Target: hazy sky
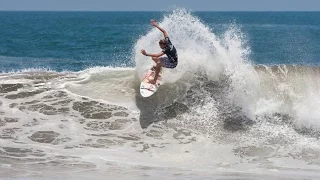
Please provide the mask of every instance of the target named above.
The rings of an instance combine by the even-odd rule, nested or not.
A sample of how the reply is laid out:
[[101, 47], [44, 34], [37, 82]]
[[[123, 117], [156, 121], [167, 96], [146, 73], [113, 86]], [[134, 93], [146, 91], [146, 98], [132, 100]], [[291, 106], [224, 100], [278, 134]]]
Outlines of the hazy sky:
[[53, 11], [162, 11], [171, 10], [177, 7], [182, 7], [196, 11], [320, 11], [320, 0], [0, 0], [0, 10], [40, 10], [44, 11], [48, 10]]

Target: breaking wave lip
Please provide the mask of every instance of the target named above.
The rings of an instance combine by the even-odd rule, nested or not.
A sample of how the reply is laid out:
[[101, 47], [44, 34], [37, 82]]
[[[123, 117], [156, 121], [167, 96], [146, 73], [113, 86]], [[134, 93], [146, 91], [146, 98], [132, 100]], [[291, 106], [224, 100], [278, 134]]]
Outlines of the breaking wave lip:
[[[165, 108], [162, 106], [173, 104], [178, 101], [185, 103], [182, 99], [189, 96], [187, 92], [194, 91], [191, 97], [197, 96], [210, 104], [214, 104], [213, 108], [225, 103], [225, 106], [219, 109], [234, 109], [237, 115], [231, 115], [236, 117], [241, 116], [248, 123], [256, 120], [256, 116], [268, 116], [277, 113], [288, 115], [293, 118], [294, 124], [319, 129], [320, 127], [316, 120], [320, 114], [310, 112], [308, 113], [301, 111], [301, 108], [306, 110], [310, 108], [317, 111], [318, 102], [314, 102], [310, 107], [308, 101], [300, 102], [303, 98], [308, 99], [312, 99], [320, 96], [317, 92], [315, 87], [318, 87], [319, 82], [315, 81], [305, 84], [297, 76], [300, 73], [294, 73], [294, 68], [287, 66], [279, 66], [276, 71], [280, 73], [273, 72], [274, 67], [266, 67], [264, 72], [261, 67], [253, 65], [249, 59], [251, 51], [247, 44], [247, 39], [236, 24], [230, 24], [229, 28], [224, 33], [217, 35], [197, 18], [187, 11], [183, 9], [177, 9], [171, 14], [164, 15], [163, 19], [159, 23], [168, 33], [173, 43], [178, 50], [179, 58], [178, 70], [164, 70], [164, 77], [168, 74], [168, 79], [164, 79], [164, 88], [169, 89], [164, 91], [160, 91], [154, 96], [146, 100], [139, 98], [139, 94], [136, 95], [137, 105], [143, 107], [147, 100], [148, 105], [144, 114], [146, 115], [145, 119], [154, 119], [159, 117], [159, 113], [152, 113], [152, 109]], [[140, 50], [148, 47], [147, 52], [155, 52], [159, 51], [159, 47], [155, 42], [163, 36], [157, 29], [153, 29], [138, 40], [134, 48], [134, 52], [133, 57], [137, 66], [136, 68], [138, 77], [141, 78], [146, 69], [152, 65], [152, 61], [147, 57], [141, 55]], [[206, 116], [217, 116], [218, 110], [215, 112], [205, 112]], [[307, 96], [311, 90], [314, 96]], [[296, 91], [295, 87], [299, 87], [299, 91]], [[312, 115], [305, 118], [306, 114]], [[305, 75], [306, 71], [300, 71]], [[312, 87], [307, 90], [305, 87]], [[266, 77], [263, 76], [267, 73]]]

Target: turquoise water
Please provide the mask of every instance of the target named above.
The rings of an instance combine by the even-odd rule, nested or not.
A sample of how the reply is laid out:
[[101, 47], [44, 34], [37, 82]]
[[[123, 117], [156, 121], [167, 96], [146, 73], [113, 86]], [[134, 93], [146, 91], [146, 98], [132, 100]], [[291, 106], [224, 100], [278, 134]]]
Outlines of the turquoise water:
[[[32, 68], [45, 68], [58, 71], [66, 70], [73, 71], [78, 71], [94, 66], [134, 66], [132, 59], [132, 48], [138, 39], [152, 28], [149, 24], [149, 18], [155, 18], [161, 20], [164, 15], [171, 12], [0, 12], [0, 62], [1, 66], [0, 71], [4, 72]], [[199, 18], [204, 24], [211, 28], [213, 33], [219, 36], [233, 23], [240, 28], [246, 39], [246, 43], [251, 49], [250, 59], [258, 64], [305, 64], [318, 65], [320, 61], [319, 43], [320, 35], [320, 12], [194, 12], [193, 14]]]

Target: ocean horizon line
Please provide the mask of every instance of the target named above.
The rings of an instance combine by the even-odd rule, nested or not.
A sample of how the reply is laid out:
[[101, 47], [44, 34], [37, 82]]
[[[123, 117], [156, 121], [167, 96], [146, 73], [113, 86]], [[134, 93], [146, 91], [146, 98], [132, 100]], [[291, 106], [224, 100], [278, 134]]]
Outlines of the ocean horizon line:
[[[173, 10], [1, 10], [0, 8], [0, 12], [170, 12]], [[315, 11], [313, 10], [189, 10], [187, 11], [196, 12], [228, 12], [226, 13], [235, 12], [253, 12], [257, 13], [262, 12], [260, 13], [269, 12], [285, 12], [283, 13], [290, 12], [302, 13], [309, 12], [320, 12], [320, 10]]]

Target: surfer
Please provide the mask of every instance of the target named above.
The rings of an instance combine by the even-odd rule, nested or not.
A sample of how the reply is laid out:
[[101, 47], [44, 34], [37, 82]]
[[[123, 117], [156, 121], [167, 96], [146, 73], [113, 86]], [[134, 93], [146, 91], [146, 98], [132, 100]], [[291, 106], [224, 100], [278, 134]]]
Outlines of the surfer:
[[[152, 60], [157, 64], [154, 66], [155, 70], [155, 75], [154, 79], [150, 81], [150, 83], [155, 84], [158, 78], [162, 67], [169, 68], [174, 68], [177, 66], [178, 62], [178, 57], [177, 52], [174, 46], [171, 42], [166, 31], [158, 25], [156, 21], [152, 19], [151, 22], [152, 26], [153, 26], [157, 28], [163, 33], [164, 37], [164, 39], [162, 39], [159, 41], [159, 45], [162, 50], [161, 52], [156, 54], [152, 54], [146, 53], [147, 52], [143, 49], [142, 48], [141, 52], [143, 55], [152, 57]], [[167, 57], [160, 57], [164, 55], [165, 53]]]

